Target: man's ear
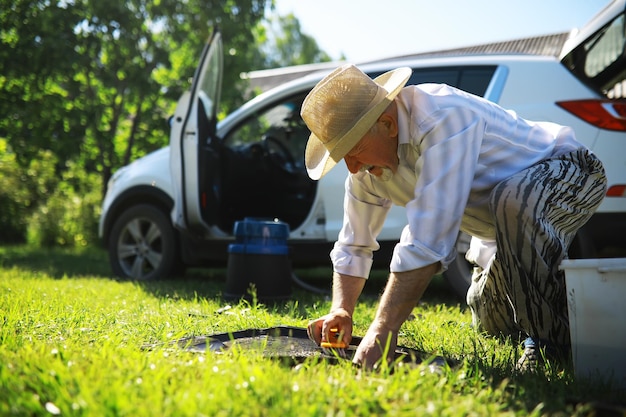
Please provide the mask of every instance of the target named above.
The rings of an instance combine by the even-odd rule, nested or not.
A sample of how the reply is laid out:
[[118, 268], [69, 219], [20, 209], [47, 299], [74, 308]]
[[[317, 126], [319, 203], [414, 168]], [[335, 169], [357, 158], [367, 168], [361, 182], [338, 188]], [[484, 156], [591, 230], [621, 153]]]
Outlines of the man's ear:
[[392, 138], [397, 137], [398, 133], [398, 129], [397, 120], [391, 115], [387, 113], [383, 113], [380, 117], [379, 120], [386, 128], [388, 132], [389, 137]]

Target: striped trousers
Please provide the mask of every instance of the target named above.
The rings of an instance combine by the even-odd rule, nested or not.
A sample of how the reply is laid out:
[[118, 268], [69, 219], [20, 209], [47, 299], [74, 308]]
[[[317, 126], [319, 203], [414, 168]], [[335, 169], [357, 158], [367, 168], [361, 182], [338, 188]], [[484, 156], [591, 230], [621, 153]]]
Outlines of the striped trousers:
[[564, 273], [558, 269], [562, 259], [567, 258], [567, 251], [578, 229], [586, 223], [602, 201], [606, 191], [606, 179], [601, 162], [587, 150], [582, 149], [534, 165], [497, 185], [490, 195], [490, 207], [496, 227], [496, 252], [485, 268], [476, 267], [467, 297], [475, 325], [491, 334], [529, 336], [557, 346], [567, 347], [570, 343]]

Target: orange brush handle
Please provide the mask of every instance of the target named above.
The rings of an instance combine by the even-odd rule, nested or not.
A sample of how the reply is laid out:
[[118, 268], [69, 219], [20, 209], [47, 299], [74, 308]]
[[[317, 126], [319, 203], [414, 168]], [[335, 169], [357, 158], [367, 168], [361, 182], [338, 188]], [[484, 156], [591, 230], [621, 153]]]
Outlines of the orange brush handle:
[[329, 339], [331, 340], [321, 342], [321, 347], [324, 348], [338, 348], [342, 349], [347, 347], [347, 344], [339, 339], [340, 334], [338, 330], [339, 329], [333, 328], [331, 330], [330, 328]]

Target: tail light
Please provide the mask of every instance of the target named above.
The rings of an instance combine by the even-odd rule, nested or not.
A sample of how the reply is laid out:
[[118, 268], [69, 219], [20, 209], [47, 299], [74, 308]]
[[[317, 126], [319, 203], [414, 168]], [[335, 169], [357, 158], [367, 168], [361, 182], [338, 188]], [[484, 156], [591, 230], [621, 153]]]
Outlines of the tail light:
[[626, 132], [626, 100], [600, 100], [589, 99], [585, 100], [565, 101], [555, 103], [569, 112], [588, 123], [599, 128], [609, 130]]
[[608, 197], [626, 197], [626, 185], [621, 184], [615, 185], [609, 187], [606, 193], [607, 198]]
[[[557, 102], [556, 104], [586, 122], [596, 127], [603, 129], [617, 131], [626, 132], [626, 100], [600, 100], [588, 99], [586, 100], [581, 100]], [[621, 184], [610, 186], [606, 194], [607, 197], [626, 197], [626, 185]]]

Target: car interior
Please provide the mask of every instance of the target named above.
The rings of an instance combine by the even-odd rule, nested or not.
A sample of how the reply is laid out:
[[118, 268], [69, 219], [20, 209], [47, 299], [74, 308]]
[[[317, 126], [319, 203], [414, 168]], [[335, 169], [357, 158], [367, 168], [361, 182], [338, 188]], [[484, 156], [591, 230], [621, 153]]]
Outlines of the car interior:
[[288, 224], [292, 230], [298, 227], [306, 218], [314, 201], [317, 183], [309, 178], [304, 165], [304, 152], [310, 132], [299, 115], [304, 95], [302, 94], [280, 102], [248, 119], [229, 133], [222, 143], [220, 159], [222, 183], [218, 226], [225, 231], [231, 231], [235, 222], [246, 217], [278, 219]]

